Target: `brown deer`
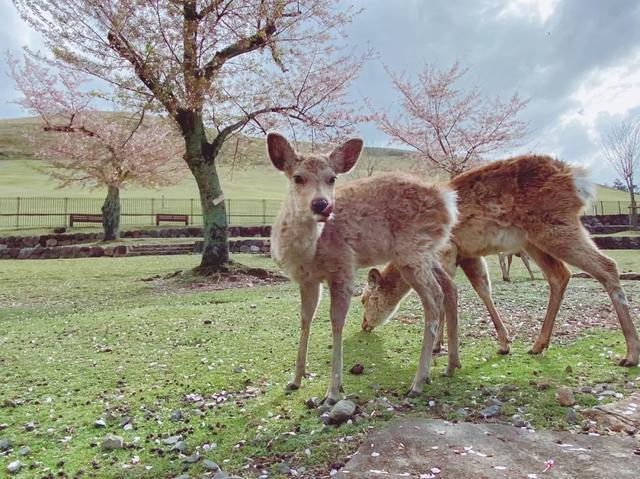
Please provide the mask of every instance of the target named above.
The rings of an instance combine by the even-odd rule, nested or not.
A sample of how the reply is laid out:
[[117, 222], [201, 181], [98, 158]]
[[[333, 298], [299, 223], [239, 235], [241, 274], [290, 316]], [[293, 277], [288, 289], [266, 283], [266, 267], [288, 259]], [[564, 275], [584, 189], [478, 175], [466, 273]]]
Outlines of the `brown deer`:
[[289, 181], [289, 190], [281, 211], [272, 230], [271, 251], [274, 261], [299, 285], [301, 297], [301, 332], [294, 379], [286, 388], [298, 389], [304, 374], [310, 326], [320, 298], [322, 282], [327, 282], [330, 293], [330, 314], [333, 342], [332, 372], [325, 401], [330, 404], [338, 400], [342, 384], [342, 332], [353, 293], [355, 275], [358, 268], [389, 262], [394, 265], [406, 284], [410, 284], [422, 300], [425, 316], [425, 327], [418, 369], [409, 394], [419, 394], [429, 377], [431, 355], [439, 320], [446, 309], [447, 325], [450, 329], [448, 374], [452, 374], [459, 363], [457, 352], [457, 294], [453, 280], [438, 266], [437, 253], [447, 242], [456, 217], [455, 193], [406, 174], [386, 174], [354, 181], [334, 190], [335, 176], [350, 171], [357, 161], [363, 146], [362, 139], [351, 139], [327, 155], [297, 153], [283, 136], [271, 132], [267, 137], [267, 152], [274, 166], [285, 174]]
[[[549, 284], [550, 294], [548, 306], [540, 334], [529, 352], [537, 355], [548, 347], [553, 327], [570, 275], [566, 263], [577, 267], [588, 273], [602, 284], [610, 297], [623, 331], [627, 348], [626, 355], [619, 363], [623, 366], [638, 366], [640, 350], [638, 335], [630, 315], [626, 296], [620, 284], [616, 263], [599, 251], [580, 222], [579, 216], [593, 195], [593, 188], [584, 169], [570, 166], [545, 156], [524, 156], [507, 160], [499, 161], [468, 171], [450, 181], [449, 186], [458, 193], [459, 220], [452, 233], [452, 242], [448, 256], [452, 263], [442, 265], [449, 271], [458, 263], [466, 273], [470, 262], [476, 266], [483, 256], [500, 252], [516, 252], [523, 249], [541, 269]], [[381, 272], [371, 271], [363, 297], [364, 307], [363, 329], [370, 330], [388, 320], [409, 290], [409, 285], [403, 283], [393, 265], [389, 265]], [[501, 346], [504, 340], [504, 327], [498, 316], [497, 330]]]
[[499, 259], [499, 263], [501, 270], [503, 281], [507, 282], [511, 282], [510, 275], [510, 269], [512, 264], [513, 256], [519, 257], [527, 270], [532, 281], [536, 279], [531, 268], [528, 255], [523, 251], [514, 253], [504, 254], [498, 254]]

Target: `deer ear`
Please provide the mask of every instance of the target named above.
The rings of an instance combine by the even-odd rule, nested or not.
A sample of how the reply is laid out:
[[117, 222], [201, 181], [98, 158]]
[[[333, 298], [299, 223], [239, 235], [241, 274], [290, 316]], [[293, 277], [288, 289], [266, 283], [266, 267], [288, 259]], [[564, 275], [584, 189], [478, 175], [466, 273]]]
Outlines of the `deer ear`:
[[378, 286], [381, 282], [382, 278], [381, 274], [378, 269], [374, 268], [369, 271], [368, 278], [368, 284], [370, 288], [374, 288]]
[[363, 147], [363, 140], [359, 139], [350, 139], [335, 149], [329, 156], [334, 171], [339, 174], [348, 172], [355, 166]]
[[271, 161], [276, 168], [281, 171], [286, 171], [295, 160], [295, 153], [289, 142], [281, 135], [277, 133], [269, 133], [266, 140], [267, 144], [267, 151]]

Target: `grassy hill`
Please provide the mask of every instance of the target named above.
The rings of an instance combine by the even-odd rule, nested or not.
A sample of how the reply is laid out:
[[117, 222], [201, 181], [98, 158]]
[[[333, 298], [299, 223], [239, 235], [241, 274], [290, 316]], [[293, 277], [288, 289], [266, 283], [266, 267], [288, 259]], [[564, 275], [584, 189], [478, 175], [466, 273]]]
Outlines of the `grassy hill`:
[[[58, 197], [77, 197], [82, 196], [103, 197], [105, 193], [102, 189], [93, 191], [74, 186], [58, 189], [55, 183], [43, 172], [44, 164], [34, 158], [32, 150], [26, 140], [27, 136], [31, 136], [41, 134], [38, 120], [34, 118], [21, 118], [23, 119], [0, 120], [0, 197], [24, 197], [35, 196]], [[283, 176], [272, 167], [266, 157], [263, 139], [241, 138], [239, 143], [233, 142], [226, 144], [219, 163], [225, 197], [233, 199], [249, 198], [264, 199], [283, 199], [286, 189], [286, 182]], [[402, 169], [410, 169], [414, 163], [408, 151], [389, 148], [366, 148], [355, 170], [347, 179], [367, 175], [367, 169], [373, 167], [376, 171]], [[198, 196], [197, 187], [192, 176], [188, 174], [180, 184], [160, 190], [145, 189], [133, 186], [124, 190], [121, 196], [132, 198], [164, 197], [169, 198], [194, 198]], [[598, 201], [620, 201], [625, 203], [629, 201], [627, 193], [603, 186], [597, 186]], [[304, 143], [298, 146], [303, 150], [309, 147]]]
[[[80, 196], [103, 197], [105, 192], [101, 189], [94, 191], [75, 186], [58, 189], [56, 183], [44, 172], [46, 165], [36, 159], [26, 137], [41, 134], [38, 121], [35, 117], [11, 120], [0, 120], [0, 197], [35, 196], [58, 197], [76, 197]], [[241, 138], [237, 143], [233, 141], [226, 144], [218, 161], [225, 197], [233, 199], [249, 198], [268, 199], [282, 199], [286, 191], [286, 181], [281, 173], [273, 168], [267, 159], [263, 139]], [[373, 167], [378, 170], [409, 169], [413, 163], [409, 151], [387, 148], [365, 148], [362, 159], [350, 177], [357, 177], [366, 175], [367, 168]], [[198, 191], [193, 177], [188, 173], [182, 182], [177, 185], [159, 190], [148, 189], [132, 186], [123, 190], [122, 197], [137, 198], [161, 197], [170, 198], [198, 198]], [[298, 145], [301, 150], [309, 149], [309, 144]]]

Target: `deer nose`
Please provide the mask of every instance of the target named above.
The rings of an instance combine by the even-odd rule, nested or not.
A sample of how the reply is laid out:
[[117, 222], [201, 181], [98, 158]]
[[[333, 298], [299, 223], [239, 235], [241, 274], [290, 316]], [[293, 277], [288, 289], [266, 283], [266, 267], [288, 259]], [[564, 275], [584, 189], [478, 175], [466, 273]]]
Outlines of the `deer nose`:
[[311, 204], [311, 208], [314, 213], [321, 214], [326, 210], [329, 205], [329, 201], [324, 198], [318, 198], [313, 200]]

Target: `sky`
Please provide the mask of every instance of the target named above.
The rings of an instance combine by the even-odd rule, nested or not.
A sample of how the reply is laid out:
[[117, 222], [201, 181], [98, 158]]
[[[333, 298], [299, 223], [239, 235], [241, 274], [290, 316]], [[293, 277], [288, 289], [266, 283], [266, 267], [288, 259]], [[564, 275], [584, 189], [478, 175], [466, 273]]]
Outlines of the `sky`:
[[[508, 154], [535, 152], [552, 155], [572, 163], [579, 163], [589, 167], [596, 183], [611, 183], [616, 175], [603, 160], [599, 144], [602, 133], [615, 123], [640, 115], [640, 0], [352, 0], [348, 2], [364, 10], [348, 28], [349, 42], [362, 48], [367, 44], [377, 51], [379, 58], [366, 65], [350, 94], [357, 103], [368, 97], [373, 104], [394, 110], [395, 98], [385, 67], [414, 76], [426, 62], [446, 70], [457, 60], [470, 69], [464, 78], [467, 85], [477, 84], [484, 96], [508, 99], [515, 91], [530, 102], [520, 117], [529, 124], [529, 132], [522, 146]], [[0, 39], [3, 51], [18, 52], [23, 44], [38, 49], [41, 45], [38, 35], [30, 30], [16, 14], [10, 0], [0, 0], [0, 16], [3, 20]], [[0, 69], [0, 118], [15, 118], [27, 114], [9, 102], [18, 96], [4, 68]], [[369, 146], [387, 146], [390, 140], [372, 125], [363, 125], [359, 132]]]

